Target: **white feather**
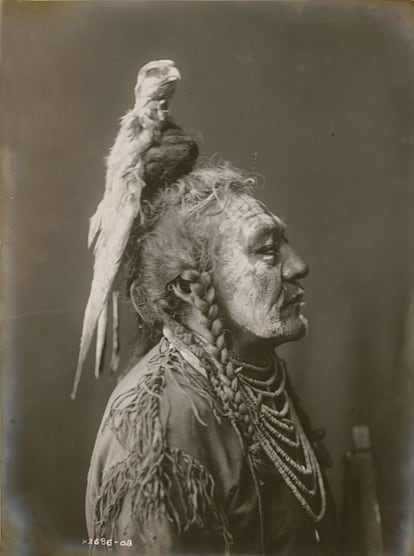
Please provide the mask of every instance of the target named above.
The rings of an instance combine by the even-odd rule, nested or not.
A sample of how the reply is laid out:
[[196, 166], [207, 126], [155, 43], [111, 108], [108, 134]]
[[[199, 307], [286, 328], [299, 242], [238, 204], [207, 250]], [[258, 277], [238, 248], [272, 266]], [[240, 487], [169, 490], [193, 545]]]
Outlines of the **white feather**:
[[108, 301], [104, 305], [100, 315], [98, 319], [97, 327], [96, 340], [96, 346], [95, 369], [95, 376], [98, 380], [103, 366], [103, 359], [106, 340], [106, 335], [108, 319]]
[[[104, 196], [90, 222], [88, 241], [89, 248], [95, 240], [94, 252], [95, 260], [91, 289], [84, 316], [79, 355], [71, 398], [75, 398], [83, 367], [99, 319], [97, 342], [97, 358], [95, 372], [100, 368], [105, 332], [107, 325], [107, 310], [106, 305], [121, 264], [123, 254], [127, 245], [133, 224], [140, 212], [142, 191], [145, 185], [143, 178], [143, 163], [142, 156], [155, 140], [161, 129], [161, 122], [154, 114], [154, 103], [159, 103], [160, 91], [164, 91], [167, 98], [172, 96], [179, 73], [170, 60], [148, 63], [138, 74], [135, 107], [122, 118], [119, 132], [107, 160], [107, 170]], [[148, 71], [151, 67], [159, 72], [158, 78]], [[116, 352], [114, 362], [115, 364], [118, 356]], [[112, 302], [117, 306], [117, 298]]]

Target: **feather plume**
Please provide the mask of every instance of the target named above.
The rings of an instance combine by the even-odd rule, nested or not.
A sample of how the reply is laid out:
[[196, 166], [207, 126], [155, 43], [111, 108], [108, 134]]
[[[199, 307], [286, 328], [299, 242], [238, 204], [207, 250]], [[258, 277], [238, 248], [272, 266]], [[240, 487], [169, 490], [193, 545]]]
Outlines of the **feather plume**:
[[112, 349], [111, 368], [111, 372], [115, 373], [118, 369], [120, 357], [119, 325], [119, 292], [115, 290], [112, 294]]
[[106, 335], [108, 319], [108, 301], [104, 305], [104, 306], [98, 319], [96, 339], [96, 345], [95, 368], [95, 378], [99, 378], [101, 371], [103, 367], [103, 362], [106, 340]]
[[[163, 131], [173, 125], [168, 112], [168, 105], [180, 75], [173, 62], [168, 59], [147, 63], [139, 72], [135, 90], [135, 106], [122, 118], [119, 132], [107, 160], [107, 171], [104, 196], [90, 222], [90, 226], [88, 242], [90, 247], [95, 241], [94, 253], [95, 257], [91, 289], [84, 316], [78, 361], [71, 398], [75, 398], [84, 365], [99, 319], [111, 293], [113, 285], [121, 266], [123, 256], [134, 222], [140, 215], [142, 190], [145, 186], [145, 175], [144, 154], [150, 147], [158, 142]], [[106, 321], [103, 315], [102, 324]]]

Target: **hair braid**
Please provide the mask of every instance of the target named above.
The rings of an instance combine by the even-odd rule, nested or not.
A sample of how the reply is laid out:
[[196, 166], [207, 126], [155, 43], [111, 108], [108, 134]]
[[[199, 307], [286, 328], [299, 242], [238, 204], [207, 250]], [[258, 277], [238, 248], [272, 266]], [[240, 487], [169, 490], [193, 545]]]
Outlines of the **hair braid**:
[[189, 281], [194, 307], [199, 310], [201, 316], [200, 323], [203, 327], [204, 336], [208, 344], [203, 346], [214, 366], [215, 372], [209, 372], [209, 379], [225, 411], [232, 420], [234, 420], [243, 433], [249, 437], [253, 436], [253, 430], [247, 405], [244, 403], [238, 377], [230, 356], [226, 341], [224, 328], [216, 301], [216, 292], [210, 271], [203, 271], [199, 272], [191, 270], [182, 273], [182, 278]]

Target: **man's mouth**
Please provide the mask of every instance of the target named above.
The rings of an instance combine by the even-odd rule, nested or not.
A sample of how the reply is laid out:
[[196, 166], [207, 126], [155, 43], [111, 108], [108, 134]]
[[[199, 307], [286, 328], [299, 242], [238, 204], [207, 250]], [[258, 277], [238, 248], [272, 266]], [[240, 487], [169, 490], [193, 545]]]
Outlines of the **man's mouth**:
[[295, 304], [299, 304], [304, 303], [304, 291], [302, 290], [295, 293], [290, 293], [287, 295], [285, 295], [285, 299], [283, 303], [282, 307]]

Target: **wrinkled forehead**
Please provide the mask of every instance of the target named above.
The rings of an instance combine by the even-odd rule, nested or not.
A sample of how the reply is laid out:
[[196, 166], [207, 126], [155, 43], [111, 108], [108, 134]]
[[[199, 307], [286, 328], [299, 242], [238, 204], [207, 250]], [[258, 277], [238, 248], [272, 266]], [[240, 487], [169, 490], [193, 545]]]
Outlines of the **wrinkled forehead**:
[[229, 227], [243, 229], [244, 232], [249, 233], [253, 232], [259, 228], [278, 229], [283, 232], [286, 227], [283, 221], [269, 210], [263, 203], [248, 195], [242, 195], [238, 196], [232, 196], [227, 200], [224, 211], [224, 228]]

